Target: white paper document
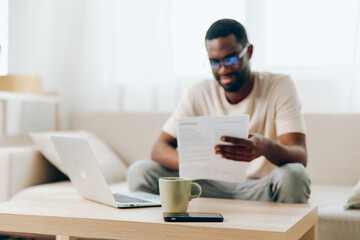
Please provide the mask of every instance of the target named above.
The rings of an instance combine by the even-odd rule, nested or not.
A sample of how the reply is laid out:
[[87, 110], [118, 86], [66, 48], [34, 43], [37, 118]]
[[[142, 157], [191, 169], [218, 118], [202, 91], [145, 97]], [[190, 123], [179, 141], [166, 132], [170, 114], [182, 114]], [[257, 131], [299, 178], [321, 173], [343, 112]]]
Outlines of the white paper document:
[[227, 144], [219, 139], [222, 136], [229, 136], [241, 138], [248, 138], [249, 130], [249, 115], [244, 114], [233, 116], [208, 116], [181, 118], [177, 119], [177, 137], [179, 157], [179, 171], [180, 177], [186, 177], [194, 179], [211, 179], [232, 182], [243, 182], [246, 178], [245, 174], [248, 163], [229, 160], [221, 158], [221, 155], [215, 155], [215, 146], [219, 144]]

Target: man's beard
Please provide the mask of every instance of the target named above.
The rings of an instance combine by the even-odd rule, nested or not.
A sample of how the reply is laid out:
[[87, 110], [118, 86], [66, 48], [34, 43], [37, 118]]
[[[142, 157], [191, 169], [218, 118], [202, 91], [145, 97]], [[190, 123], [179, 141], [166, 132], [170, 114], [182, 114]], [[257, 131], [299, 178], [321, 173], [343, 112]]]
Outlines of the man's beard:
[[216, 79], [219, 84], [223, 87], [226, 92], [236, 92], [241, 89], [244, 84], [246, 81], [247, 77], [248, 77], [246, 73], [240, 74], [237, 72], [233, 72], [235, 73], [231, 73], [231, 75], [235, 75], [235, 82], [231, 84], [223, 85], [220, 80], [220, 76], [216, 76]]

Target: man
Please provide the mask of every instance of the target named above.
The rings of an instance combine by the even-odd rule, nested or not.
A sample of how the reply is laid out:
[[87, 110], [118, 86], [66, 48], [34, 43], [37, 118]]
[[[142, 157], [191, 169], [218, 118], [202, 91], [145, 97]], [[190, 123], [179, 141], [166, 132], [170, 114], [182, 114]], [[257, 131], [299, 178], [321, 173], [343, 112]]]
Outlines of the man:
[[245, 113], [250, 115], [250, 133], [248, 139], [241, 139], [228, 136], [221, 137], [222, 141], [233, 145], [218, 145], [214, 147], [214, 151], [227, 161], [242, 161], [250, 163], [246, 173], [247, 181], [240, 183], [233, 183], [211, 180], [196, 180], [203, 188], [202, 197], [233, 198], [237, 199], [302, 203], [306, 203], [310, 193], [310, 181], [305, 168], [307, 160], [304, 122], [300, 112], [300, 103], [293, 83], [289, 76], [277, 74], [252, 72], [250, 66], [250, 61], [253, 51], [253, 45], [249, 44], [246, 32], [243, 26], [235, 20], [224, 19], [214, 22], [206, 33], [205, 43], [213, 74], [216, 80], [206, 80], [198, 83], [191, 87], [181, 100], [176, 110], [164, 125], [163, 130], [152, 151], [152, 161], [140, 161], [131, 166], [128, 173], [128, 179], [130, 190], [140, 190], [154, 193], [158, 193], [158, 178], [165, 176], [178, 176], [179, 160], [177, 151], [176, 126], [176, 118], [185, 117], [207, 115], [211, 116], [230, 115]]

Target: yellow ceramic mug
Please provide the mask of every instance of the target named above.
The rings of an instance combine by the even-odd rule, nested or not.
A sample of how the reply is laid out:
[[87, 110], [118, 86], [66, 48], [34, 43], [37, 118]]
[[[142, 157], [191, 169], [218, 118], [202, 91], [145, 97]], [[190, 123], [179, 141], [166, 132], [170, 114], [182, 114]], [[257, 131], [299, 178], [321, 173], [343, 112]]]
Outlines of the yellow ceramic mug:
[[[193, 199], [198, 198], [201, 194], [202, 190], [200, 185], [196, 183], [193, 183], [191, 179], [187, 178], [173, 177], [163, 177], [159, 179], [159, 187], [162, 205], [163, 212], [187, 212], [189, 200], [190, 201]], [[197, 190], [197, 194], [191, 196], [191, 190], [194, 186]]]

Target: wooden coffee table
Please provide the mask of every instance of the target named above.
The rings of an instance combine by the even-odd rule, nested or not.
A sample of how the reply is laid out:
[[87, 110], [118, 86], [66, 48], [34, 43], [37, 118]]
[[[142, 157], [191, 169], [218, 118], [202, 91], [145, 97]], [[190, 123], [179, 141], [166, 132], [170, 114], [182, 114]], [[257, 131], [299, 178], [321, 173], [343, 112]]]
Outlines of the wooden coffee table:
[[163, 221], [161, 207], [122, 209], [117, 209], [80, 198], [75, 191], [57, 195], [45, 196], [38, 196], [24, 200], [16, 200], [0, 203], [0, 232], [32, 233], [37, 234], [56, 235], [56, 239], [76, 239], [74, 237], [112, 239], [211, 239], [264, 239], [268, 240], [295, 239], [317, 239], [317, 207], [303, 204], [289, 204], [220, 199], [201, 198], [190, 201], [189, 211], [204, 212], [220, 212], [224, 217], [224, 222], [220, 223], [168, 223]]

